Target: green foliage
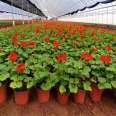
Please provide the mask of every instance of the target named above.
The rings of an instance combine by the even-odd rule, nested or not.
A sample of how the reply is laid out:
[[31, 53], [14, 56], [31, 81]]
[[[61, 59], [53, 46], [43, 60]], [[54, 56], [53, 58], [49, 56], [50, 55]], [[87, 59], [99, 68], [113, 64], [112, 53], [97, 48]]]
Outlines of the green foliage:
[[[31, 28], [25, 26], [20, 28], [20, 26], [10, 30], [6, 31], [1, 31], [0, 34], [0, 87], [5, 81], [9, 80], [11, 81], [10, 86], [11, 88], [20, 90], [23, 89], [29, 89], [33, 87], [38, 87], [44, 90], [51, 90], [54, 86], [58, 85], [60, 93], [64, 93], [68, 92], [73, 93], [77, 93], [81, 89], [87, 91], [91, 91], [91, 85], [93, 82], [97, 84], [100, 89], [109, 89], [116, 88], [116, 43], [114, 40], [114, 34], [98, 31], [92, 29], [87, 29], [83, 36], [78, 31], [72, 35], [69, 32], [74, 30], [63, 29], [61, 33], [58, 29], [45, 29], [44, 25], [38, 25], [38, 27], [36, 25], [32, 25]], [[23, 47], [18, 45], [13, 45], [11, 39], [15, 32], [21, 33], [17, 36], [18, 42], [28, 41], [32, 40], [36, 43], [36, 47], [27, 46]], [[16, 65], [19, 63], [25, 63], [26, 67], [23, 73], [16, 73]], [[9, 61], [8, 56], [11, 51], [15, 51], [17, 54], [17, 60], [13, 62]], [[111, 63], [105, 63], [100, 60], [100, 55], [109, 55], [111, 58]], [[91, 54], [93, 58], [90, 60], [80, 58], [80, 53], [86, 52]], [[66, 60], [62, 62], [57, 62], [56, 56], [61, 53], [66, 54]], [[54, 41], [59, 41], [59, 47], [52, 46]], [[108, 51], [104, 46], [112, 45], [112, 50]], [[36, 28], [40, 28], [40, 32], [38, 33], [32, 31]], [[51, 42], [44, 42], [44, 38], [48, 38]], [[97, 48], [97, 51], [92, 51], [91, 47], [92, 48]], [[95, 35], [93, 36], [93, 31], [95, 31]], [[60, 32], [60, 36], [58, 38], [57, 36]], [[25, 37], [21, 36], [25, 34]], [[66, 36], [69, 34], [70, 36]], [[96, 36], [96, 38], [93, 37]]]

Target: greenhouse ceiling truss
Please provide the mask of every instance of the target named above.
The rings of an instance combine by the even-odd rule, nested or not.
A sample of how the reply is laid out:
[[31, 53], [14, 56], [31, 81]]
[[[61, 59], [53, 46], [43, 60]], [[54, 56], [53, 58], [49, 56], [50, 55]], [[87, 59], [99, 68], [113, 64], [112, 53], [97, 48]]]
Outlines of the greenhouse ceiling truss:
[[21, 9], [28, 12], [38, 15], [44, 17], [46, 17], [42, 11], [38, 8], [31, 2], [29, 1], [31, 0], [0, 0], [1, 1], [8, 4], [20, 9]]

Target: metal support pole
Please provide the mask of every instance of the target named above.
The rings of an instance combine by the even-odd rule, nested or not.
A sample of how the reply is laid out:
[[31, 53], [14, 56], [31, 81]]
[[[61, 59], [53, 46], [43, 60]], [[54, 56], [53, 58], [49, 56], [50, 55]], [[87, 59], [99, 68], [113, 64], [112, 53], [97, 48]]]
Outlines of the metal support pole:
[[13, 17], [12, 26], [15, 26], [14, 14], [13, 1], [13, 0], [11, 2], [12, 14]]

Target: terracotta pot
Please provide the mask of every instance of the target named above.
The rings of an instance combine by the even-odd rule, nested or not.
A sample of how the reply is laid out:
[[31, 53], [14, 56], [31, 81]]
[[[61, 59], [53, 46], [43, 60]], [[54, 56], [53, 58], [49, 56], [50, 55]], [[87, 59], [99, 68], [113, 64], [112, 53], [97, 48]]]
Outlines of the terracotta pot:
[[74, 95], [74, 102], [77, 104], [84, 104], [85, 99], [86, 95], [86, 92], [81, 90], [77, 93], [75, 94]]
[[26, 105], [28, 103], [29, 99], [29, 91], [15, 91], [15, 103], [18, 105]]
[[0, 104], [2, 104], [6, 102], [7, 98], [7, 87], [4, 85], [0, 87]]
[[100, 102], [102, 97], [103, 90], [99, 89], [96, 84], [93, 84], [92, 86], [92, 90], [90, 94], [90, 96], [93, 102]]
[[45, 103], [49, 101], [50, 95], [50, 91], [46, 91], [39, 89], [37, 89], [37, 98], [39, 103]]
[[63, 105], [67, 105], [69, 101], [69, 94], [68, 93], [64, 93], [62, 94], [58, 92], [57, 95], [57, 100], [59, 104]]

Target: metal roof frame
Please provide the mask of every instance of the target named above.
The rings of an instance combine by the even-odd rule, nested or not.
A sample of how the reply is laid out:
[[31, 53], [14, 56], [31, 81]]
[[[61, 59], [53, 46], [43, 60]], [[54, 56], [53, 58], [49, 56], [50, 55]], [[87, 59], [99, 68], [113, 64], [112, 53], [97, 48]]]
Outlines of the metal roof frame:
[[31, 2], [29, 1], [31, 0], [0, 0], [1, 1], [8, 4], [20, 9], [21, 9], [28, 12], [38, 15], [42, 17], [46, 17], [43, 12], [39, 9]]

